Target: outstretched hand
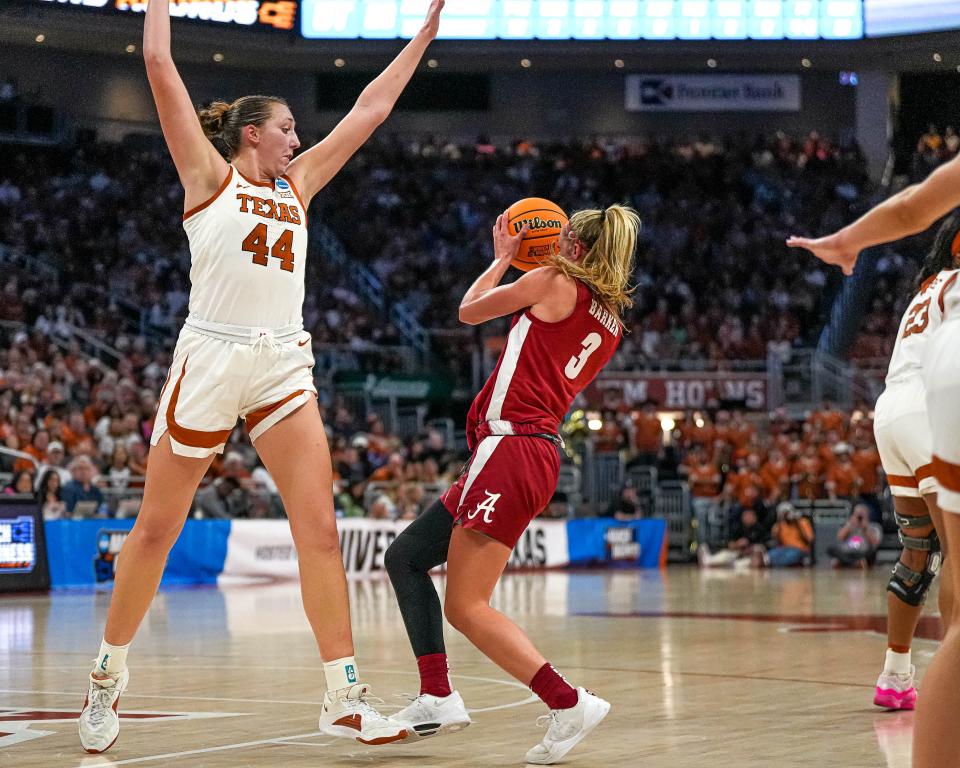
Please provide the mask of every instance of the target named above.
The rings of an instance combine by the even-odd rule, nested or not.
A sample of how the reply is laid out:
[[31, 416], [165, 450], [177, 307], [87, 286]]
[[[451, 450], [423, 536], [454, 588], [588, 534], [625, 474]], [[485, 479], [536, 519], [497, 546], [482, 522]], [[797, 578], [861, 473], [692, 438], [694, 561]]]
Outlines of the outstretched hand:
[[421, 31], [429, 36], [431, 40], [435, 38], [438, 32], [440, 21], [440, 14], [445, 4], [445, 0], [432, 0], [430, 5]]
[[494, 260], [511, 262], [516, 257], [523, 239], [529, 229], [529, 225], [525, 223], [517, 234], [510, 234], [509, 218], [506, 213], [499, 215], [493, 228]]
[[791, 237], [787, 239], [786, 244], [793, 248], [804, 248], [812, 252], [818, 259], [827, 264], [840, 266], [844, 274], [848, 276], [852, 275], [860, 252], [852, 249], [844, 244], [838, 234], [828, 236], [817, 238]]

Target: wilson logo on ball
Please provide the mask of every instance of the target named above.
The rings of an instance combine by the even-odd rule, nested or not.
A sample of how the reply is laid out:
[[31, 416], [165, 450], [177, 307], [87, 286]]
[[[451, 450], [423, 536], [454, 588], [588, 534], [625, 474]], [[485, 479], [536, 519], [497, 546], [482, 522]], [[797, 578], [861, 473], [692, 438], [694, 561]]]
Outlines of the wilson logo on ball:
[[526, 223], [530, 230], [536, 230], [550, 228], [561, 229], [564, 222], [558, 219], [553, 219], [547, 220], [541, 219], [538, 215], [522, 221], [517, 221], [513, 223], [514, 234], [518, 234]]

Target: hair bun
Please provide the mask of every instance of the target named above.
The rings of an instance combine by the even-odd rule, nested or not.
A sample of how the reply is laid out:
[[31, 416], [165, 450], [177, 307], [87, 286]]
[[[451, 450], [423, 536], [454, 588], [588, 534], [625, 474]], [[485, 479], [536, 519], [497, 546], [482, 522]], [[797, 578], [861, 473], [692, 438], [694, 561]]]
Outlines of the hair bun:
[[224, 129], [224, 119], [232, 105], [222, 101], [214, 101], [207, 107], [199, 110], [198, 115], [205, 134], [209, 138], [213, 138], [222, 134]]

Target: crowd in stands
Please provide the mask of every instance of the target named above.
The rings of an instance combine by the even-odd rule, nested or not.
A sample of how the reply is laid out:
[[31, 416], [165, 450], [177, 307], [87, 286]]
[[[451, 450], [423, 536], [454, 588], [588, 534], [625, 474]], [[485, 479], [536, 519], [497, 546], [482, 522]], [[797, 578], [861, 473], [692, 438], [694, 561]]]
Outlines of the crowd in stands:
[[911, 175], [916, 180], [922, 179], [937, 166], [954, 158], [960, 151], [960, 136], [953, 126], [946, 126], [941, 132], [936, 125], [931, 123], [918, 140], [912, 162]]
[[[158, 147], [156, 141], [131, 141], [118, 145], [89, 142], [68, 148], [11, 148], [0, 171], [0, 245], [8, 259], [32, 259], [33, 273], [18, 279], [4, 272], [3, 300], [0, 304], [0, 321], [53, 324], [80, 326], [114, 347], [131, 327], [149, 346], [171, 346], [187, 312], [190, 262], [187, 240], [182, 228], [183, 191], [166, 150]], [[304, 322], [317, 347], [335, 343], [360, 349], [369, 344], [397, 344], [396, 330], [367, 309], [340, 271], [320, 257], [308, 259]]]
[[[711, 545], [729, 550], [718, 559], [705, 561], [709, 564], [731, 564], [730, 553], [756, 563], [757, 546], [767, 544], [786, 546], [781, 539], [788, 534], [791, 553], [770, 556], [776, 545], [767, 550], [767, 564], [791, 565], [811, 556], [813, 537], [803, 532], [797, 501], [833, 500], [847, 502], [858, 511], [856, 519], [878, 524], [883, 520], [881, 502], [885, 482], [874, 438], [871, 413], [863, 408], [847, 413], [825, 403], [802, 420], [791, 419], [781, 410], [758, 421], [747, 417], [742, 411], [688, 412], [664, 441], [664, 425], [652, 404], [633, 412], [607, 411], [594, 442], [594, 451], [622, 451], [628, 465], [655, 466], [661, 477], [685, 479], [689, 484], [701, 555], [709, 555]], [[606, 515], [627, 519], [642, 514], [631, 480], [605, 511]]]
[[869, 190], [864, 159], [856, 144], [839, 144], [815, 133], [795, 139], [778, 132], [764, 137], [718, 141], [599, 140], [548, 144], [520, 141], [498, 148], [482, 137], [471, 147], [436, 140], [408, 143], [388, 140], [366, 146], [317, 201], [317, 213], [335, 230], [350, 252], [373, 269], [393, 295], [402, 296], [427, 328], [455, 328], [460, 297], [491, 257], [490, 228], [497, 215], [519, 198], [534, 195], [549, 198], [569, 212], [626, 201], [640, 211], [643, 223], [636, 276], [635, 306], [626, 319], [629, 330], [619, 358], [623, 367], [654, 365], [664, 360], [764, 359], [771, 348], [788, 353], [791, 346], [815, 342], [829, 306], [826, 288], [832, 274], [811, 258], [787, 250], [783, 241], [789, 232], [824, 232], [846, 223]]
[[[76, 341], [64, 345], [38, 328], [29, 331], [0, 326], [0, 445], [23, 454], [0, 453], [0, 473], [9, 479], [2, 488], [4, 493], [39, 492], [47, 518], [135, 514], [142, 490], [158, 397], [170, 363], [169, 352], [161, 350], [152, 355], [134, 347], [112, 366], [83, 353]], [[351, 516], [364, 514], [363, 499], [368, 487], [380, 489], [374, 498], [390, 517], [417, 514], [429, 500], [420, 484], [443, 484], [459, 467], [442, 431], [430, 430], [407, 441], [386, 433], [381, 419], [373, 415], [364, 421], [338, 401], [322, 407], [333, 457], [337, 514]], [[202, 516], [258, 517], [282, 514], [274, 483], [257, 458], [244, 429], [235, 429], [224, 455], [216, 457], [197, 499], [194, 512]]]
[[[667, 141], [644, 139], [495, 146], [483, 137], [469, 146], [430, 139], [409, 144], [390, 138], [367, 145], [311, 207], [311, 219], [325, 222], [341, 239], [349, 256], [379, 274], [392, 301], [402, 299], [431, 329], [452, 330], [461, 294], [490, 258], [489, 229], [496, 215], [516, 199], [534, 194], [552, 198], [569, 211], [627, 201], [641, 212], [644, 222], [636, 279], [636, 305], [626, 318], [629, 329], [616, 363], [622, 367], [658, 365], [664, 360], [758, 359], [815, 341], [825, 316], [830, 272], [808, 257], [784, 250], [786, 234], [829, 230], [847, 221], [869, 191], [863, 158], [855, 145], [837, 143], [814, 133], [797, 139], [779, 133], [754, 139]], [[189, 252], [181, 224], [182, 191], [166, 152], [154, 138], [132, 137], [120, 145], [84, 141], [73, 147], [10, 148], [0, 174], [0, 441], [38, 461], [0, 459], [0, 471], [13, 474], [11, 488], [26, 487], [28, 480], [50, 498], [49, 515], [73, 515], [79, 503], [109, 515], [125, 512], [110, 496], [142, 483], [157, 398], [188, 297]], [[382, 433], [382, 425], [361, 423], [334, 399], [323, 401], [337, 473], [337, 511], [357, 515], [365, 505], [386, 516], [410, 515], [430, 500], [428, 489], [447, 480], [460, 468], [447, 445], [437, 447], [435, 434], [404, 441]], [[703, 461], [717, 465], [723, 480], [717, 494], [736, 503], [759, 497], [768, 511], [777, 495], [767, 486], [741, 487], [740, 473], [758, 473], [773, 461], [819, 460], [820, 479], [794, 483], [783, 494], [845, 493], [842, 459], [823, 446], [838, 443], [821, 430], [813, 445], [804, 430], [796, 457], [777, 428], [775, 450], [756, 437], [745, 442], [702, 441]], [[397, 344], [397, 331], [365, 305], [341, 274], [315, 252], [308, 266], [305, 323], [319, 352], [327, 343], [356, 347]], [[198, 500], [199, 514], [276, 515], [271, 482], [239, 429]], [[912, 273], [908, 260], [890, 258], [891, 293]], [[96, 358], [74, 333], [78, 328], [110, 348]], [[472, 346], [458, 342], [447, 358], [461, 367]], [[702, 461], [690, 445], [674, 452], [686, 463]], [[860, 450], [855, 431], [843, 438]], [[717, 436], [727, 427], [718, 416]]]

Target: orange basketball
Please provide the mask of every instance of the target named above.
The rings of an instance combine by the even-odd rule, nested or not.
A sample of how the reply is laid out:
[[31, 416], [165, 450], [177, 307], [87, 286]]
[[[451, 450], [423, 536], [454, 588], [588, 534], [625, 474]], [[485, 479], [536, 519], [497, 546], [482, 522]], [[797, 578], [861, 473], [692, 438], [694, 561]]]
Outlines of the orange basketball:
[[525, 222], [530, 226], [521, 243], [518, 253], [511, 262], [512, 266], [525, 272], [543, 265], [547, 259], [559, 251], [559, 236], [561, 229], [567, 222], [568, 218], [561, 208], [551, 201], [541, 198], [525, 198], [511, 205], [507, 212], [509, 231], [513, 234], [519, 233]]

